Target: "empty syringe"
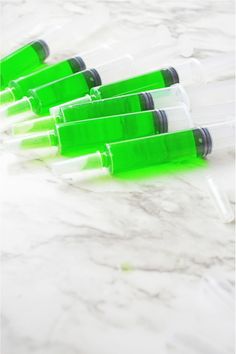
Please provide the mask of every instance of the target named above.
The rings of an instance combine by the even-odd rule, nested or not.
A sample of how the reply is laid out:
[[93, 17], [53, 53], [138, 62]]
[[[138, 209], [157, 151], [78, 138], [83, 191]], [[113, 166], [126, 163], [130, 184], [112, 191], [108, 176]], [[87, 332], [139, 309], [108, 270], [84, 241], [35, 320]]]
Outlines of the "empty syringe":
[[192, 158], [203, 157], [207, 156], [216, 150], [233, 146], [234, 142], [234, 134], [235, 122], [228, 122], [209, 125], [198, 128], [191, 129], [151, 136], [130, 140], [107, 144], [104, 152], [98, 152], [56, 163], [52, 166], [56, 172], [63, 175], [72, 173], [98, 169], [106, 169], [109, 174], [117, 174], [128, 171], [161, 165], [161, 164], [187, 160]]
[[[48, 3], [43, 10], [43, 4], [41, 2], [40, 9], [37, 7], [37, 15], [36, 13], [25, 21], [25, 17], [24, 16], [18, 19], [17, 24], [17, 37], [15, 34], [15, 26], [8, 26], [7, 30], [3, 31], [4, 41], [4, 45], [0, 47], [4, 51], [4, 47], [8, 47], [8, 52], [14, 50], [14, 47], [12, 50], [12, 44], [20, 47], [33, 40], [43, 39], [49, 46], [51, 54], [57, 56], [61, 54], [64, 56], [65, 51], [68, 53], [73, 53], [75, 48], [84, 48], [83, 44], [85, 44], [89, 39], [90, 48], [94, 34], [100, 29], [107, 25], [112, 26], [110, 15], [107, 6], [96, 3], [85, 12], [83, 8], [83, 13], [79, 14], [75, 12], [69, 15], [64, 12], [62, 17], [55, 13], [54, 12], [50, 14], [50, 20], [46, 22], [43, 12], [49, 10]], [[62, 43], [66, 43], [66, 46], [62, 46]], [[39, 19], [41, 16], [42, 22]]]

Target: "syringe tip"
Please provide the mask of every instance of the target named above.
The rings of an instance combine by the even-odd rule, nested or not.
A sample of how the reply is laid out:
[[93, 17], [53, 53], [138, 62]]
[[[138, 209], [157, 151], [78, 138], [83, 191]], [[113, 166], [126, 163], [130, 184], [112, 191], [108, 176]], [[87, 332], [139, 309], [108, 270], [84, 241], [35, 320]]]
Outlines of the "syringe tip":
[[100, 169], [103, 167], [102, 162], [101, 155], [100, 151], [95, 153], [86, 155], [75, 158], [67, 159], [56, 163], [52, 165], [52, 169], [55, 174], [61, 176], [70, 174], [83, 172], [84, 174], [84, 171], [88, 171]]
[[0, 91], [0, 105], [5, 105], [10, 103], [16, 100], [15, 99], [15, 98], [13, 94], [11, 89], [9, 88], [4, 89], [6, 90]]

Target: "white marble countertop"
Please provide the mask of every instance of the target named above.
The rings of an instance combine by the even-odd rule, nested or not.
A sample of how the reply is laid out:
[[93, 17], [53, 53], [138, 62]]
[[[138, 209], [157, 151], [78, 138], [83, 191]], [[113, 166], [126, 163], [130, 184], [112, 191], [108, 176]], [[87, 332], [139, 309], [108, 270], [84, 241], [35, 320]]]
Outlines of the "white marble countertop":
[[[233, 151], [228, 151], [211, 157], [207, 169], [203, 171], [180, 172], [172, 176], [163, 176], [141, 181], [124, 181], [112, 178], [84, 183], [71, 183], [60, 181], [53, 176], [48, 165], [39, 160], [20, 162], [17, 154], [1, 153], [1, 247], [2, 251], [1, 282], [2, 287], [1, 306], [3, 316], [1, 326], [2, 354], [223, 354], [234, 354], [233, 332], [234, 224], [222, 224], [207, 189], [205, 176], [210, 174], [227, 195], [233, 208], [234, 202], [234, 180]], [[233, 1], [188, 0], [116, 1], [103, 1], [114, 17], [126, 20], [130, 29], [150, 27], [163, 23], [174, 33], [179, 34], [187, 32], [196, 43], [195, 57], [201, 58], [230, 51], [234, 43], [233, 32]], [[3, 32], [11, 28], [9, 47], [14, 46], [14, 39], [19, 40], [19, 29], [24, 25], [30, 27], [39, 20], [46, 26], [52, 18], [84, 11], [86, 2], [53, 0], [42, 2], [32, 0], [2, 0], [2, 19]], [[64, 55], [68, 54], [66, 43], [62, 43]], [[94, 1], [87, 6], [94, 6]]]

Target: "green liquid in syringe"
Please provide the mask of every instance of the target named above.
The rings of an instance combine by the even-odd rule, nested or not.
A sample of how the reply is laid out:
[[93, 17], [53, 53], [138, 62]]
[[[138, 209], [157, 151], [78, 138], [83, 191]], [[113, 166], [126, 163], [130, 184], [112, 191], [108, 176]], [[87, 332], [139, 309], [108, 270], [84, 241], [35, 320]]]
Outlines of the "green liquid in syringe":
[[103, 166], [109, 168], [111, 174], [115, 174], [131, 170], [140, 169], [152, 166], [156, 166], [160, 164], [189, 159], [207, 155], [211, 149], [211, 143], [208, 141], [208, 147], [205, 138], [205, 133], [206, 129], [196, 129], [192, 130], [189, 130], [163, 134], [155, 136], [108, 144], [106, 146], [106, 151], [102, 155]]
[[130, 79], [123, 80], [113, 83], [108, 84], [93, 88], [90, 91], [90, 97], [94, 100], [104, 99], [125, 94], [132, 93], [166, 87], [178, 82], [178, 76], [174, 68], [169, 68], [167, 69], [163, 69], [156, 71], [151, 72], [141, 75], [129, 78]]
[[11, 80], [6, 90], [0, 92], [0, 100], [1, 104], [7, 103], [13, 101], [18, 100], [27, 95], [29, 90], [46, 84], [70, 75], [77, 72], [84, 70], [85, 66], [80, 57], [74, 57], [46, 67], [30, 74], [26, 75], [14, 80]]
[[85, 119], [101, 117], [114, 115], [121, 114], [150, 110], [154, 108], [153, 102], [151, 94], [147, 93], [134, 93], [136, 94], [127, 95], [109, 99], [105, 99], [100, 101], [93, 101], [86, 104], [81, 105], [77, 105], [69, 107], [64, 107], [61, 111], [56, 118], [57, 123], [76, 121]]
[[160, 133], [164, 129], [162, 129], [160, 113], [157, 111], [149, 111], [145, 112], [135, 113], [132, 114], [107, 117], [62, 124], [56, 125], [56, 134], [58, 138], [60, 154], [67, 156], [75, 156], [84, 153], [92, 152], [98, 150], [103, 151], [106, 143], [109, 142], [113, 142], [136, 138]]
[[61, 155], [68, 156], [75, 156], [99, 150], [103, 151], [107, 142], [112, 142], [136, 138], [166, 132], [168, 128], [167, 118], [164, 111], [148, 111], [146, 112], [134, 113], [126, 115], [122, 115], [114, 116], [61, 124], [56, 125], [56, 127], [53, 131], [26, 136], [21, 139], [19, 147], [22, 149], [30, 149], [46, 147], [57, 146]]
[[[101, 85], [103, 79], [101, 74], [95, 69], [91, 69], [67, 77], [49, 84], [30, 90], [28, 96], [27, 103], [20, 101], [8, 108], [6, 114], [10, 116], [20, 113], [24, 111], [31, 110], [38, 115], [45, 115], [49, 113], [49, 109], [74, 99], [82, 97], [88, 94], [92, 88]], [[103, 89], [107, 96], [110, 91], [110, 98], [113, 95], [117, 95], [126, 94], [132, 92], [139, 92], [144, 89], [146, 90], [156, 88], [162, 88], [178, 82], [178, 76], [174, 68], [167, 69], [162, 69], [151, 72], [125, 80], [120, 81], [110, 85], [99, 86], [99, 90]]]
[[[62, 175], [74, 173], [85, 173], [83, 177], [94, 175], [94, 172], [99, 174], [99, 170], [103, 173], [107, 170], [111, 174], [122, 174], [128, 172], [141, 170], [145, 171], [155, 169], [164, 164], [179, 164], [191, 161], [197, 162], [198, 158], [204, 157], [212, 152], [212, 135], [216, 143], [218, 140], [218, 147], [222, 147], [226, 145], [222, 143], [222, 136], [227, 135], [229, 138], [229, 143], [232, 144], [232, 134], [231, 129], [232, 123], [224, 125], [218, 126], [213, 125], [208, 128], [203, 127], [199, 128], [167, 133], [111, 143], [107, 143], [102, 151], [98, 151], [81, 156], [73, 159], [69, 159], [55, 164], [55, 171]], [[223, 135], [221, 130], [223, 128]]]
[[163, 107], [178, 105], [180, 103], [186, 102], [185, 97], [177, 85], [174, 89], [170, 88], [159, 89], [148, 92], [130, 94], [103, 100], [93, 101], [79, 105], [72, 105], [61, 107], [57, 113], [56, 117], [49, 117], [31, 120], [14, 126], [14, 134], [31, 133], [54, 129], [56, 123], [58, 124], [78, 121], [96, 118], [133, 113], [162, 108]]
[[49, 109], [52, 107], [68, 101], [75, 98], [82, 97], [87, 94], [92, 87], [97, 85], [100, 83], [100, 79], [95, 69], [87, 70], [66, 77], [48, 84], [46, 84], [37, 88], [29, 90], [29, 94], [27, 100], [24, 99], [13, 104], [7, 108], [7, 115], [12, 116], [26, 111], [31, 110], [38, 115], [44, 115], [49, 113]]
[[0, 60], [0, 86], [1, 90], [7, 87], [10, 81], [20, 77], [25, 74], [31, 73], [32, 72], [43, 64], [44, 60], [48, 57], [49, 53], [49, 49], [46, 43], [42, 40], [38, 40], [28, 44], [15, 51], [7, 56]]

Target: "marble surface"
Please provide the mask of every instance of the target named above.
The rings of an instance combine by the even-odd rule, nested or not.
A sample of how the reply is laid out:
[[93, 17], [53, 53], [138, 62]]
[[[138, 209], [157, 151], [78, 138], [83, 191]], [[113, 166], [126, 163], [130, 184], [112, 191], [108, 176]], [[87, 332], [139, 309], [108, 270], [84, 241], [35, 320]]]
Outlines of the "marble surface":
[[[215, 354], [234, 354], [234, 223], [222, 223], [209, 193], [206, 176], [211, 176], [228, 198], [233, 209], [234, 203], [234, 158], [232, 150], [212, 155], [205, 170], [182, 171], [176, 174], [135, 181], [108, 178], [84, 182], [59, 180], [51, 172], [49, 163], [43, 163], [40, 159], [24, 160], [16, 154], [1, 152], [1, 249], [2, 253], [1, 270], [1, 354], [8, 354]], [[205, 0], [171, 1], [106, 0], [101, 2], [112, 14], [112, 18], [124, 20], [131, 31], [153, 28], [160, 23], [168, 25], [173, 34], [187, 33], [195, 41], [195, 57], [202, 58], [231, 50], [234, 43], [233, 30], [233, 1], [222, 0], [216, 1]], [[39, 24], [44, 28], [63, 17], [86, 12], [87, 8], [94, 6], [96, 2], [50, 0], [41, 2], [30, 0], [2, 0], [1, 18], [3, 38], [7, 38], [2, 47], [2, 53], [14, 47], [20, 40], [21, 34]], [[69, 54], [70, 49], [62, 42], [63, 55]], [[118, 26], [116, 35], [124, 35]]]

